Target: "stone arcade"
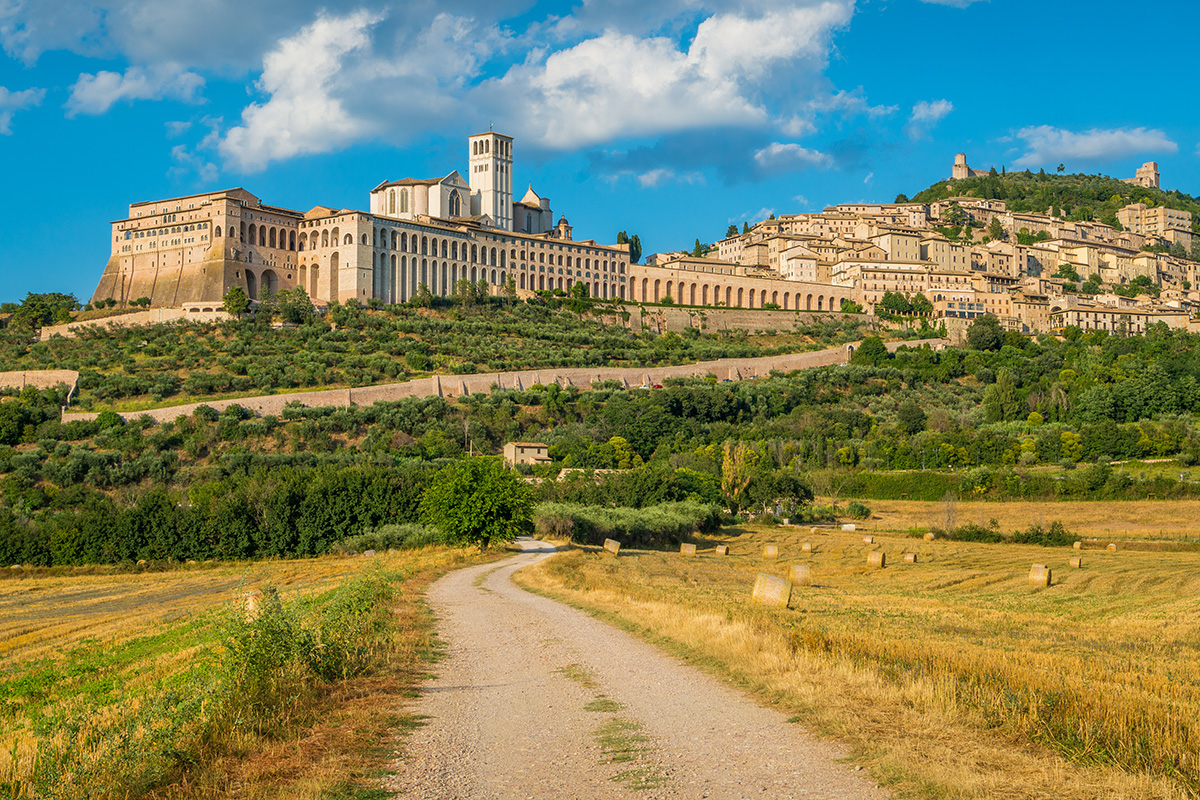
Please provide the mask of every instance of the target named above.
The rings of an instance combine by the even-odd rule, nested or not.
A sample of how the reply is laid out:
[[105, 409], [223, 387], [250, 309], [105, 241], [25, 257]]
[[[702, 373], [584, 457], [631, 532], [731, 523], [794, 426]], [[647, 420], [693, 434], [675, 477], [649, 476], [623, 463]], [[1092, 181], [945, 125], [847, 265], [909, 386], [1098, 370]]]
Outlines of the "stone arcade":
[[224, 294], [240, 285], [252, 299], [300, 286], [318, 303], [376, 298], [387, 303], [408, 301], [423, 284], [435, 295], [450, 296], [459, 280], [484, 281], [497, 293], [511, 278], [519, 293], [569, 288], [584, 282], [593, 298], [626, 298], [629, 261], [628, 246], [574, 240], [566, 218], [554, 223], [549, 200], [529, 189], [519, 202], [512, 199], [513, 138], [492, 131], [468, 137], [469, 180], [454, 170], [443, 178], [384, 181], [370, 192], [369, 212], [318, 206], [305, 213], [269, 205], [240, 188], [130, 205], [128, 217], [112, 223], [112, 252], [92, 299], [126, 302], [148, 296], [154, 306], [179, 307], [187, 304], [199, 311], [219, 309]]

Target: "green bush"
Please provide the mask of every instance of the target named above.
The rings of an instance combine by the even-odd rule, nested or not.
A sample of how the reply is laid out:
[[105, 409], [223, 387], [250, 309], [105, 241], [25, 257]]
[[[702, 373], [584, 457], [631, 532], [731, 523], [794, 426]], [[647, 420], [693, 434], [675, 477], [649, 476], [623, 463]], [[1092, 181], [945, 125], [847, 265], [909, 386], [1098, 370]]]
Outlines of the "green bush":
[[349, 554], [362, 553], [368, 550], [384, 551], [393, 548], [399, 550], [416, 548], [444, 543], [444, 538], [437, 528], [419, 523], [386, 524], [372, 531], [344, 539], [331, 547], [329, 551], [338, 554]]
[[656, 547], [676, 545], [694, 534], [716, 531], [721, 524], [718, 508], [690, 501], [664, 503], [644, 508], [587, 506], [563, 503], [542, 503], [534, 509], [534, 518], [537, 532], [542, 535], [568, 536], [575, 542], [600, 546], [606, 538], [618, 539], [624, 545], [634, 547]]

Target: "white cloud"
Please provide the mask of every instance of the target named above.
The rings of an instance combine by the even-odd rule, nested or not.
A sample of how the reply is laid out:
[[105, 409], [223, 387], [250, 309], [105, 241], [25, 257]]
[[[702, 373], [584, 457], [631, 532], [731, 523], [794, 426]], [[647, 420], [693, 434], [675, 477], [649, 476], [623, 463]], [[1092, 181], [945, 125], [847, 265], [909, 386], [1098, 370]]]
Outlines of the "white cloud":
[[1025, 142], [1026, 152], [1013, 163], [1019, 168], [1052, 165], [1071, 160], [1091, 162], [1120, 159], [1143, 153], [1177, 153], [1178, 145], [1161, 130], [1144, 128], [1094, 129], [1079, 133], [1046, 125], [1020, 129], [1016, 135]]
[[700, 173], [692, 171], [680, 173], [670, 168], [656, 168], [636, 176], [639, 183], [643, 188], [652, 188], [670, 182], [675, 182], [689, 184], [698, 184], [704, 182], [704, 178]]
[[255, 172], [265, 168], [269, 162], [304, 154], [324, 152], [354, 140], [373, 129], [369, 122], [354, 117], [345, 106], [340, 92], [335, 91], [336, 80], [347, 56], [368, 47], [368, 30], [380, 19], [362, 11], [343, 17], [321, 16], [297, 35], [281, 41], [276, 49], [266, 57], [259, 88], [271, 95], [267, 102], [251, 104], [243, 111], [241, 125], [231, 128], [220, 142], [219, 148], [223, 157], [241, 171]]
[[966, 8], [976, 2], [980, 2], [982, 0], [921, 0], [921, 2], [938, 5], [953, 7], [962, 9]]
[[875, 175], [874, 172], [869, 172], [865, 177], [863, 183], [869, 185], [873, 180]]
[[134, 66], [127, 69], [123, 74], [109, 71], [102, 71], [95, 74], [81, 74], [72, 88], [70, 97], [65, 105], [68, 118], [79, 114], [103, 114], [119, 101], [174, 99], [196, 103], [198, 91], [204, 86], [204, 79], [196, 73], [186, 71], [173, 64], [164, 64], [146, 68]]
[[898, 110], [897, 106], [878, 105], [873, 106], [863, 97], [861, 88], [855, 91], [836, 91], [830, 94], [818, 96], [801, 105], [799, 109], [790, 116], [779, 121], [779, 126], [782, 132], [788, 135], [797, 137], [811, 134], [817, 131], [819, 118], [826, 116], [849, 118], [865, 116], [871, 119], [875, 119], [891, 115]]
[[13, 92], [9, 91], [6, 87], [0, 86], [0, 135], [11, 135], [11, 121], [15, 112], [35, 107], [41, 103], [45, 94], [45, 90], [40, 88], [34, 88]]
[[783, 143], [775, 142], [756, 152], [753, 159], [762, 170], [790, 171], [814, 167], [826, 167], [832, 164], [832, 157], [818, 151], [806, 148], [796, 143]]
[[219, 170], [215, 164], [200, 156], [190, 151], [183, 145], [177, 145], [172, 148], [171, 154], [174, 165], [168, 171], [168, 175], [177, 179], [182, 179], [193, 175], [198, 184], [212, 184], [218, 179]]
[[914, 105], [908, 122], [905, 127], [905, 132], [914, 140], [922, 137], [943, 118], [953, 111], [953, 104], [946, 99], [931, 101], [921, 101]]
[[853, 0], [829, 0], [820, 3], [771, 9], [752, 17], [729, 13], [713, 14], [702, 21], [686, 50], [666, 35], [645, 37], [611, 31], [558, 51], [536, 55], [498, 80], [485, 82], [476, 95], [507, 110], [511, 127], [551, 148], [578, 148], [625, 136], [657, 135], [702, 127], [763, 127], [770, 117], [764, 95], [770, 92], [774, 72], [787, 70], [791, 79], [817, 72], [825, 64], [831, 32], [847, 24], [853, 12]]

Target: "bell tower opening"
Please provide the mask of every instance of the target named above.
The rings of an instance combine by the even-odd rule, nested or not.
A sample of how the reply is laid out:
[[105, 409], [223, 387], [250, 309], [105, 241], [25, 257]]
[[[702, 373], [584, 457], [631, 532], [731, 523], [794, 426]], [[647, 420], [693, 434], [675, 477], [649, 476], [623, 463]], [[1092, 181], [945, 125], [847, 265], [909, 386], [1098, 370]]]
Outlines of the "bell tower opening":
[[469, 169], [469, 183], [471, 190], [471, 213], [488, 215], [496, 226], [505, 230], [513, 230], [512, 160], [512, 137], [491, 131], [468, 137]]

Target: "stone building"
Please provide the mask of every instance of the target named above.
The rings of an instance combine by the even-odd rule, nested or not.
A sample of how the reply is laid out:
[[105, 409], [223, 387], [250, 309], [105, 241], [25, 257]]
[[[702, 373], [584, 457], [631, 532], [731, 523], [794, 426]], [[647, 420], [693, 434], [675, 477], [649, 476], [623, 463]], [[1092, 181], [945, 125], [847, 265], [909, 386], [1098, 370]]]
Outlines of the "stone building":
[[1160, 189], [1160, 176], [1157, 162], [1146, 162], [1141, 167], [1136, 170], [1134, 178], [1128, 179], [1121, 179], [1125, 182], [1147, 188]]
[[112, 253], [91, 300], [150, 298], [153, 306], [177, 307], [190, 303], [218, 304], [231, 287], [241, 286], [252, 299], [300, 286], [318, 303], [377, 300], [390, 303], [410, 300], [422, 285], [435, 295], [452, 295], [459, 280], [484, 281], [497, 292], [511, 280], [518, 291], [568, 290], [576, 283], [585, 283], [594, 298], [624, 298], [628, 292], [628, 245], [602, 245], [590, 240], [575, 241], [570, 224], [561, 216], [556, 225], [550, 203], [530, 188], [519, 202], [512, 199], [513, 138], [489, 131], [468, 138], [469, 178], [454, 170], [442, 178], [384, 181], [369, 192], [368, 212], [317, 205], [305, 213], [264, 204], [258, 197], [242, 188], [130, 205], [128, 217], [112, 223]]

